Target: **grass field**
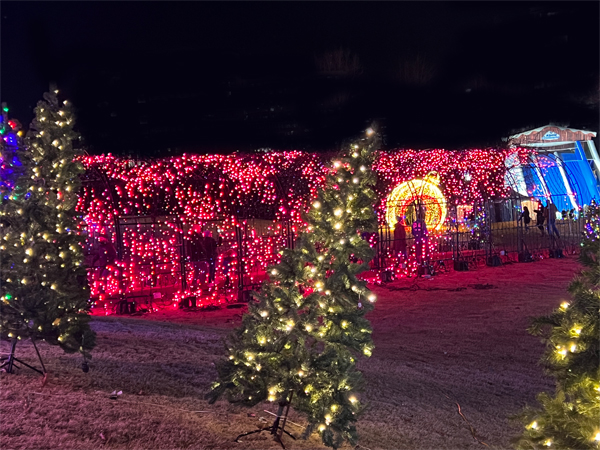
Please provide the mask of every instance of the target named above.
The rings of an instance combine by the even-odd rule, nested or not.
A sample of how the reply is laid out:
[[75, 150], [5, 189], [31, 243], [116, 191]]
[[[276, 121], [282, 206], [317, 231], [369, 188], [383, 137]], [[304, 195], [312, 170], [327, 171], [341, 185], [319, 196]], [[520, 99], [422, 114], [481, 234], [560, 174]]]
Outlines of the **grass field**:
[[[429, 280], [401, 280], [374, 289], [380, 298], [371, 317], [376, 348], [371, 358], [360, 362], [367, 384], [361, 399], [369, 405], [358, 425], [361, 449], [472, 449], [489, 448], [510, 448], [510, 439], [520, 432], [520, 425], [508, 420], [527, 403], [534, 404], [536, 392], [552, 389], [552, 382], [537, 364], [544, 348], [537, 338], [527, 335], [528, 317], [548, 313], [568, 296], [565, 290], [579, 265], [571, 258], [445, 274]], [[222, 339], [240, 320], [243, 309], [224, 309], [207, 312], [168, 311], [147, 317], [105, 317], [92, 320], [99, 339], [88, 374], [80, 371], [81, 358], [41, 343], [40, 348], [49, 372], [47, 384], [42, 388], [40, 376], [24, 368], [13, 374], [0, 373], [1, 449], [258, 449], [279, 447], [266, 433], [254, 435], [237, 444], [232, 441], [238, 434], [256, 428], [260, 417], [271, 418], [264, 410], [275, 411], [271, 403], [248, 409], [221, 402], [209, 406], [203, 397], [216, 373], [213, 364], [223, 352]], [[323, 448], [317, 435], [306, 441], [283, 440], [290, 449]], [[36, 358], [30, 342], [18, 344], [19, 356], [31, 364]], [[302, 426], [305, 419], [292, 412], [291, 421]], [[291, 423], [289, 431], [299, 434], [302, 429]], [[123, 391], [116, 400], [109, 398], [112, 391]], [[2, 352], [8, 351], [8, 343], [2, 343]]]

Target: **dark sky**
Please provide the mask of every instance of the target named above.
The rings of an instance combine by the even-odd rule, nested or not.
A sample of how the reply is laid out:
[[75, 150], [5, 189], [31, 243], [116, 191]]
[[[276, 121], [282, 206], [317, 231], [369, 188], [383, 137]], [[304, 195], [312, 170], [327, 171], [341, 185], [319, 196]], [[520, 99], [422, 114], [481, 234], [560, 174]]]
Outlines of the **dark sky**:
[[[27, 124], [33, 107], [52, 79], [79, 105], [84, 128], [94, 127], [91, 110], [95, 100], [90, 74], [108, 69], [122, 71], [130, 86], [157, 83], [178, 84], [178, 74], [198, 79], [198, 83], [217, 85], [221, 79], [266, 77], [289, 81], [318, 71], [316, 59], [335, 49], [345, 49], [360, 60], [360, 80], [347, 90], [380, 99], [375, 104], [357, 103], [373, 116], [386, 116], [388, 129], [405, 118], [393, 116], [394, 102], [418, 109], [418, 121], [413, 128], [443, 127], [447, 113], [428, 113], [437, 106], [433, 98], [447, 104], [464, 103], [460, 96], [484, 86], [485, 97], [472, 104], [487, 102], [490, 122], [507, 115], [507, 104], [496, 117], [492, 103], [509, 95], [539, 104], [526, 90], [540, 85], [556, 86], [549, 96], [585, 98], [598, 87], [598, 2], [247, 2], [1, 2], [1, 98], [10, 105], [13, 115]], [[554, 119], [593, 125], [597, 117], [593, 113], [588, 117], [579, 112]], [[418, 60], [427, 75], [417, 85], [405, 75]], [[552, 119], [528, 106], [531, 124]], [[526, 127], [527, 113], [519, 112]]]

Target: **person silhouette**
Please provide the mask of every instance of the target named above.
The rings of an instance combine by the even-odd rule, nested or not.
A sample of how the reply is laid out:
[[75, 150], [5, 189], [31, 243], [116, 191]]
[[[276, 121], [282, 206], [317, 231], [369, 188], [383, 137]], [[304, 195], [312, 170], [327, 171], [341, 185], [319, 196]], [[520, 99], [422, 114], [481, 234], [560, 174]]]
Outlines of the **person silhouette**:
[[393, 248], [394, 257], [401, 261], [407, 259], [407, 252], [406, 231], [405, 227], [404, 222], [400, 216], [396, 216], [396, 223], [394, 229], [394, 239], [392, 248]]
[[548, 235], [551, 236], [555, 233], [557, 238], [560, 238], [560, 235], [556, 226], [556, 213], [558, 212], [557, 208], [555, 204], [549, 201], [546, 208], [547, 212], [547, 227]]
[[412, 223], [412, 233], [414, 238], [416, 257], [417, 262], [420, 264], [427, 259], [427, 250], [428, 232], [425, 220], [424, 218], [425, 214], [423, 209], [420, 205], [417, 209], [417, 216], [416, 220]]
[[521, 214], [519, 218], [519, 220], [523, 220], [525, 231], [529, 231], [529, 225], [531, 221], [530, 213], [528, 207], [524, 206]]

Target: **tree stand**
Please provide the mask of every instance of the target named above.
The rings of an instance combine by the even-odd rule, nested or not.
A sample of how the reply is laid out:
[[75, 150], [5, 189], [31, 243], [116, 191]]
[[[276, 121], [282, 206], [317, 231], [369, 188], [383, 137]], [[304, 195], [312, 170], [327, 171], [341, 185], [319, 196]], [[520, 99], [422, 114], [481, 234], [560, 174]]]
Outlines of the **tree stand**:
[[33, 338], [31, 340], [35, 349], [42, 368], [42, 371], [22, 361], [15, 356], [15, 350], [18, 340], [14, 338], [11, 342], [11, 349], [9, 355], [0, 357], [0, 362], [5, 361], [0, 365], [0, 369], [4, 368], [7, 373], [13, 373], [13, 367], [20, 368], [19, 366], [15, 364], [17, 362], [27, 367], [45, 377], [47, 373], [43, 362], [35, 342]]
[[[288, 399], [279, 402], [279, 407], [276, 418], [271, 426], [264, 428], [255, 430], [241, 434], [236, 437], [235, 442], [239, 442], [239, 438], [264, 431], [269, 431], [274, 436], [274, 440], [278, 442], [284, 450], [286, 448], [282, 440], [283, 432], [296, 441], [296, 438], [290, 433], [284, 429], [286, 424], [287, 419], [293, 394], [292, 391]], [[284, 420], [280, 426], [281, 419]], [[282, 416], [284, 409], [285, 407], [285, 412]]]

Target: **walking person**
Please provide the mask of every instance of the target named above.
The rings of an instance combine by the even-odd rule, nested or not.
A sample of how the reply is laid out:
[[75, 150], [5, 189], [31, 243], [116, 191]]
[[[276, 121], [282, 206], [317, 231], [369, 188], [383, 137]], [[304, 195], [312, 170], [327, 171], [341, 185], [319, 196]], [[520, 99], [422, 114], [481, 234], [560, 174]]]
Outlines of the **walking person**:
[[545, 210], [544, 205], [540, 202], [538, 205], [538, 209], [533, 211], [536, 213], [536, 225], [537, 227], [540, 231], [543, 237], [545, 235], [544, 230], [545, 214]]
[[547, 214], [547, 227], [548, 235], [551, 236], [555, 233], [557, 238], [560, 238], [560, 235], [556, 226], [556, 218], [557, 208], [555, 204], [549, 201], [546, 208]]
[[531, 221], [530, 213], [528, 207], [524, 206], [521, 214], [519, 218], [519, 220], [523, 220], [525, 231], [529, 231], [529, 225]]

